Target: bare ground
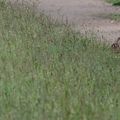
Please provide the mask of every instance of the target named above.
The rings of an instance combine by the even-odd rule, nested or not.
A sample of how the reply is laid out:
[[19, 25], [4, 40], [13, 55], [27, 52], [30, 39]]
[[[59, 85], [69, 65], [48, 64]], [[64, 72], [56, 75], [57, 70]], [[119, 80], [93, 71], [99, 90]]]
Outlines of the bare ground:
[[[30, 3], [34, 1], [36, 6], [37, 10], [44, 10], [45, 13], [51, 15], [51, 16], [60, 20], [63, 19], [63, 20], [67, 18], [70, 24], [74, 25], [73, 28], [78, 31], [79, 31], [84, 34], [84, 33], [91, 34], [91, 33], [98, 37], [96, 39], [108, 42], [111, 42], [115, 40], [119, 37], [120, 37], [120, 22], [113, 21], [106, 17], [104, 17], [113, 13], [120, 13], [120, 7], [114, 7], [110, 4], [107, 3], [103, 0], [25, 0]], [[9, 0], [12, 1], [17, 1], [15, 0]], [[20, 3], [20, 0], [16, 0], [19, 1]]]

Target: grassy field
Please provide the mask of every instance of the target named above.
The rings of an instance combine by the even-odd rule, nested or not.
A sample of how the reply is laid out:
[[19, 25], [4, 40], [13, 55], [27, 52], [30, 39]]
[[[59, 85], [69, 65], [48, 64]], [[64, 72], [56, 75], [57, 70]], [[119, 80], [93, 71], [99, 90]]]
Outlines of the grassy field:
[[119, 120], [120, 118], [120, 59], [120, 54], [113, 53], [109, 48], [109, 46], [99, 43], [90, 38], [82, 37], [78, 34], [74, 33], [71, 29], [67, 24], [61, 24], [47, 17], [42, 13], [39, 15], [34, 14], [31, 10], [27, 8], [21, 9], [8, 7], [4, 2], [0, 2], [0, 120]]

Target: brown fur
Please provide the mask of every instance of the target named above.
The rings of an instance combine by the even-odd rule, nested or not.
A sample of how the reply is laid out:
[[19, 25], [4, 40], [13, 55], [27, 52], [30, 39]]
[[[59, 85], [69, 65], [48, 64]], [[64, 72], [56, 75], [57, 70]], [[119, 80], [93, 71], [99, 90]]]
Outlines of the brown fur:
[[111, 46], [113, 51], [114, 50], [116, 52], [120, 52], [120, 37], [116, 40], [118, 41], [115, 41]]

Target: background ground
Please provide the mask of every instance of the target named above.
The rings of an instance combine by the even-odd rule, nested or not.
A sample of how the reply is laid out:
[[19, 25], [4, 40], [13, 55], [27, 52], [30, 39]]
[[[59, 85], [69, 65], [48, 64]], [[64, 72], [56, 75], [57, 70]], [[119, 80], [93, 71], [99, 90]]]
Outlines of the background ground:
[[[92, 32], [97, 35], [97, 36], [99, 40], [108, 41], [110, 42], [115, 40], [116, 39], [120, 36], [120, 22], [112, 20], [113, 19], [109, 19], [114, 17], [113, 16], [112, 14], [119, 14], [120, 12], [120, 7], [115, 7], [110, 4], [107, 3], [103, 0], [88, 0], [90, 1], [82, 0], [43, 0], [37, 0], [35, 1], [33, 0], [29, 1], [25, 0], [29, 3], [32, 2], [37, 3], [35, 7], [39, 10], [45, 10], [43, 11], [47, 14], [49, 14], [53, 17], [60, 19], [65, 19], [67, 18], [69, 22], [70, 23], [74, 24], [74, 29], [86, 34], [86, 30], [88, 35], [90, 33]], [[19, 2], [21, 1], [19, 0], [18, 0]], [[14, 1], [16, 0], [11, 0]], [[110, 17], [111, 15], [112, 17]]]

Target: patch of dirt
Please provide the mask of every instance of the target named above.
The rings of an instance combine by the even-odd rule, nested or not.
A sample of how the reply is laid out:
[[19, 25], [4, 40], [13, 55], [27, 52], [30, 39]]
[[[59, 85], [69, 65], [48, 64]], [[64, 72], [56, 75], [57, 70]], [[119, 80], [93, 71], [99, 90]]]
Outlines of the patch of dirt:
[[[60, 20], [66, 18], [68, 19], [69, 23], [73, 24], [74, 26], [73, 28], [78, 31], [79, 31], [84, 34], [89, 33], [93, 33], [97, 36], [98, 40], [107, 41], [107, 42], [111, 42], [115, 41], [119, 36], [120, 38], [120, 22], [118, 22], [111, 20], [102, 16], [107, 15], [115, 13], [115, 14], [120, 13], [120, 7], [114, 7], [110, 4], [107, 3], [103, 0], [35, 0], [30, 0], [36, 2], [36, 8], [39, 10], [44, 10], [45, 13], [50, 15]], [[25, 0], [29, 2], [31, 1], [29, 0]], [[21, 0], [16, 0], [19, 1]], [[12, 1], [14, 0], [10, 0]], [[38, 3], [39, 1], [39, 5]]]

